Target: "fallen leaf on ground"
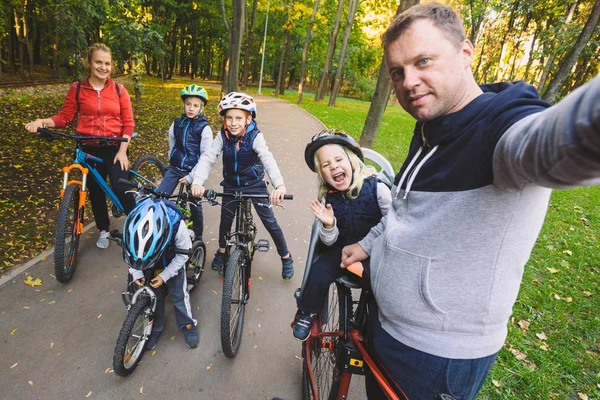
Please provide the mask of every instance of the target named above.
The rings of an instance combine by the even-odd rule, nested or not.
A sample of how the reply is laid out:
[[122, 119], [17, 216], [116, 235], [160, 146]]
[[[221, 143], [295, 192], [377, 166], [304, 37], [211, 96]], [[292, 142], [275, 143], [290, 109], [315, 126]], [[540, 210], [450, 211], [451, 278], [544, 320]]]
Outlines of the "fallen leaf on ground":
[[530, 322], [526, 320], [520, 320], [518, 323], [519, 326], [524, 330], [528, 330], [529, 326], [530, 326]]
[[30, 309], [30, 307], [28, 306], [24, 306], [23, 309]]
[[587, 394], [582, 393], [578, 392], [578, 398], [581, 400], [589, 400], [589, 398]]
[[255, 334], [251, 329], [248, 334], [248, 335], [253, 337]]
[[540, 332], [542, 333], [536, 333], [536, 337], [541, 340], [547, 340], [547, 337], [544, 332]]
[[86, 398], [90, 397], [92, 393], [92, 391], [89, 391], [85, 397]]
[[12, 369], [18, 365], [18, 363], [13, 364], [10, 368], [11, 369]]
[[16, 328], [11, 331], [11, 335], [13, 335], [17, 330], [17, 328]]
[[501, 386], [500, 382], [496, 380], [492, 380], [492, 384], [497, 387], [500, 387]]
[[56, 301], [52, 301], [47, 304], [51, 305], [55, 303], [55, 302]]
[[171, 338], [171, 340], [174, 340], [175, 339], [175, 335], [174, 334]]
[[106, 371], [105, 369], [104, 374], [107, 374], [110, 370], [110, 368], [106, 368]]
[[213, 364], [212, 363], [206, 367], [206, 369], [208, 372], [211, 368]]
[[258, 328], [260, 329], [261, 328], [261, 324], [258, 324]]
[[40, 278], [36, 278], [35, 281], [31, 275], [28, 275], [26, 279], [24, 281], [25, 284], [31, 286], [31, 287], [40, 286], [42, 285], [42, 279]]
[[548, 270], [551, 274], [555, 274], [559, 272], [560, 271], [554, 268], [549, 267], [545, 269]]
[[49, 276], [55, 279], [56, 278], [55, 275], [51, 274], [49, 274]]
[[54, 346], [54, 342], [51, 342], [50, 344], [50, 348], [53, 348]]
[[33, 382], [32, 381], [28, 381], [28, 384], [31, 386], [33, 386]]
[[154, 349], [151, 354], [151, 356], [153, 356], [157, 353], [156, 352]]
[[549, 348], [548, 344], [544, 343], [544, 344], [539, 346], [540, 349], [544, 351], [548, 351], [549, 349]]
[[260, 276], [259, 275], [259, 280], [263, 281], [262, 280], [264, 279]]
[[592, 296], [592, 293], [588, 291], [583, 291], [583, 294], [588, 297]]
[[572, 256], [572, 254], [573, 254], [571, 250], [564, 250], [563, 253], [568, 254], [566, 255]]
[[69, 293], [73, 291], [75, 289], [71, 288], [68, 290]]
[[100, 319], [102, 316], [102, 314], [99, 314], [97, 318]]
[[143, 387], [140, 387], [140, 394], [143, 394]]
[[213, 292], [212, 290], [213, 294], [217, 295], [217, 293], [214, 289]]
[[295, 354], [295, 358], [299, 360], [303, 360], [302, 359], [300, 356], [296, 355]]
[[258, 308], [254, 311], [257, 312], [261, 311], [261, 308]]

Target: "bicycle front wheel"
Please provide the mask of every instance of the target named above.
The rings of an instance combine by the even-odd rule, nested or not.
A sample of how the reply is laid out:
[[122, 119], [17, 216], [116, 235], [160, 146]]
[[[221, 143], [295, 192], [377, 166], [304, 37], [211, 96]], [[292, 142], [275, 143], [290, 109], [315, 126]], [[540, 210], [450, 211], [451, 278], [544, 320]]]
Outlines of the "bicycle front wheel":
[[193, 243], [191, 255], [188, 260], [186, 264], [187, 282], [188, 291], [191, 293], [197, 286], [204, 270], [204, 268], [206, 257], [206, 249], [205, 245], [202, 240], [198, 240]]
[[246, 267], [247, 259], [243, 250], [238, 248], [233, 251], [228, 260], [224, 277], [221, 310], [221, 319], [220, 330], [222, 350], [227, 357], [231, 358], [235, 356], [241, 343], [246, 301], [247, 288], [246, 283]]
[[128, 312], [127, 316], [119, 334], [113, 357], [113, 368], [115, 373], [119, 376], [126, 376], [132, 373], [142, 358], [147, 338], [150, 335], [152, 327], [150, 323], [151, 312], [150, 302], [150, 298], [146, 296], [140, 296], [136, 302]]
[[[165, 168], [162, 162], [154, 155], [147, 154], [142, 156], [136, 160], [130, 170], [130, 179], [135, 182], [138, 182], [144, 185], [153, 184], [158, 185], [164, 176]], [[132, 170], [136, 173], [131, 173]]]
[[72, 184], [67, 186], [61, 200], [57, 217], [57, 221], [55, 239], [54, 262], [54, 271], [57, 281], [61, 283], [68, 283], [72, 277], [75, 268], [81, 232], [79, 230], [80, 219], [84, 215], [79, 215], [80, 189], [80, 185]]
[[[343, 350], [344, 332], [348, 329], [352, 311], [352, 295], [351, 290], [342, 284], [336, 282], [330, 285], [327, 306], [321, 314], [317, 316], [313, 324], [316, 324], [318, 333], [323, 333], [319, 336], [310, 336], [307, 341], [303, 343], [303, 365], [302, 400], [323, 399], [336, 400], [339, 389], [342, 370], [338, 362]], [[312, 380], [309, 373], [309, 369], [312, 374]]]

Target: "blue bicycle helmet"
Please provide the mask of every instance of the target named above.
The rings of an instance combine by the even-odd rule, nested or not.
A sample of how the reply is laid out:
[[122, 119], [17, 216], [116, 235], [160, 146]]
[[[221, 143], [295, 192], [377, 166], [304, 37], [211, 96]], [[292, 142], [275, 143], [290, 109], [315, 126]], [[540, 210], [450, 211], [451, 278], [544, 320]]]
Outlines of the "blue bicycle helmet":
[[161, 199], [157, 199], [147, 198], [139, 203], [129, 214], [126, 219], [124, 224], [122, 242], [122, 248], [124, 261], [132, 268], [138, 270], [145, 270], [153, 267], [160, 258], [170, 242], [173, 235], [173, 231], [169, 217], [167, 207]]

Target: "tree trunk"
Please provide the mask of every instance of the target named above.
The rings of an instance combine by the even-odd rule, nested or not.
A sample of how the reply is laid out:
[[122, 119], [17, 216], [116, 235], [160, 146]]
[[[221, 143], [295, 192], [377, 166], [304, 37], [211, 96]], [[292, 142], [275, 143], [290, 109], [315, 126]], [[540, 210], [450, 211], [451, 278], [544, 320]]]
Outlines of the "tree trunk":
[[229, 88], [228, 92], [238, 91], [238, 79], [240, 59], [241, 46], [244, 29], [245, 0], [233, 0], [233, 12], [231, 36], [232, 40], [231, 47], [229, 69]]
[[[272, 94], [274, 96], [278, 96], [279, 92], [279, 87], [281, 83], [283, 72], [283, 66], [285, 55], [285, 51], [286, 47], [284, 44], [281, 49], [280, 60], [275, 87], [275, 88]], [[285, 30], [286, 32], [286, 39], [289, 32], [289, 31]]]
[[509, 35], [511, 34], [513, 29], [516, 16], [519, 6], [520, 0], [515, 0], [513, 3], [506, 31], [503, 36], [501, 41], [500, 48], [500, 52], [497, 65], [495, 69], [494, 80], [497, 81], [499, 76], [501, 76], [503, 72], [502, 69], [502, 60], [504, 53], [505, 45]]
[[52, 77], [54, 79], [58, 79], [59, 75], [60, 60], [58, 51], [59, 39], [59, 24], [60, 22], [59, 17], [58, 10], [55, 10], [53, 14], [54, 25], [54, 29], [53, 42], [51, 47], [52, 51], [53, 66]]
[[249, 68], [250, 52], [251, 52], [254, 33], [256, 12], [257, 8], [257, 4], [258, 0], [254, 0], [253, 3], [251, 18], [246, 41], [244, 56], [244, 64], [241, 88], [244, 92], [246, 90], [248, 82]]
[[344, 69], [344, 65], [345, 55], [354, 19], [358, 4], [358, 0], [349, 0], [348, 12], [346, 21], [346, 25], [343, 39], [337, 66], [335, 78], [331, 96], [329, 102], [328, 107], [334, 107], [337, 95], [339, 91], [341, 84], [342, 77]]
[[[385, 58], [382, 56], [377, 84], [359, 141], [359, 144], [364, 147], [372, 148], [377, 135], [380, 124], [388, 102], [390, 95], [392, 84], [385, 62]], [[396, 16], [413, 6], [419, 4], [420, 0], [401, 0], [398, 8], [396, 12]]]
[[475, 18], [474, 7], [474, 1], [470, 0], [469, 2], [471, 22], [471, 28], [469, 36], [469, 39], [473, 45], [475, 45], [481, 26], [485, 17], [489, 0], [485, 0], [482, 5], [482, 9], [480, 14]]
[[187, 67], [186, 56], [187, 54], [185, 37], [187, 32], [186, 25], [188, 24], [182, 24], [179, 33], [179, 49], [180, 53], [179, 58], [179, 75], [184, 76], [186, 72]]
[[323, 99], [326, 89], [327, 82], [330, 74], [333, 57], [335, 50], [338, 32], [339, 32], [341, 17], [343, 11], [344, 5], [344, 0], [338, 0], [338, 7], [336, 12], [336, 16], [333, 24], [330, 36], [324, 65], [316, 96], [315, 94], [315, 101], [319, 101]]
[[[550, 72], [555, 64], [555, 59], [557, 55], [556, 46], [553, 46], [550, 54], [544, 68], [538, 84], [537, 89], [540, 93], [544, 90], [545, 84]], [[573, 16], [578, 4], [577, 0], [570, 4], [570, 6], [567, 11], [564, 24], [561, 27], [556, 35], [556, 38], [560, 38], [567, 29]]]
[[594, 31], [600, 20], [600, 1], [596, 1], [589, 17], [582, 31], [578, 37], [574, 45], [564, 59], [559, 63], [557, 72], [553, 79], [549, 84], [542, 98], [544, 101], [553, 102], [560, 88], [572, 69], [585, 46], [590, 39]]
[[290, 53], [292, 38], [292, 33], [290, 29], [287, 34], [287, 39], [285, 49], [285, 53], [280, 83], [279, 90], [279, 95], [285, 95], [285, 86], [286, 78], [288, 74], [288, 69], [289, 63]]
[[[508, 79], [509, 81], [513, 81], [515, 78], [515, 71], [517, 62], [523, 57], [519, 57], [519, 49], [523, 38], [519, 35], [519, 39], [514, 46], [513, 51], [514, 52]], [[528, 13], [525, 20], [523, 25], [522, 32], [527, 32], [527, 29], [532, 18], [532, 13]]]
[[530, 45], [530, 51], [528, 56], [528, 60], [525, 68], [523, 80], [528, 83], [529, 74], [533, 61], [533, 56], [535, 49], [537, 38], [541, 30], [539, 26], [538, 26], [535, 31]]
[[232, 35], [230, 26], [227, 18], [225, 5], [224, 0], [221, 0], [221, 5], [222, 17], [225, 28], [227, 33], [228, 41], [229, 46], [223, 62], [222, 79], [222, 84], [221, 93], [229, 93], [230, 84], [229, 83], [229, 63], [231, 54], [232, 42]]
[[315, 0], [314, 8], [313, 9], [307, 30], [303, 48], [301, 63], [301, 72], [299, 80], [298, 91], [298, 99], [297, 104], [302, 105], [303, 86], [305, 78], [306, 66], [306, 62], [307, 54], [311, 36], [312, 29], [319, 4], [320, 0]]

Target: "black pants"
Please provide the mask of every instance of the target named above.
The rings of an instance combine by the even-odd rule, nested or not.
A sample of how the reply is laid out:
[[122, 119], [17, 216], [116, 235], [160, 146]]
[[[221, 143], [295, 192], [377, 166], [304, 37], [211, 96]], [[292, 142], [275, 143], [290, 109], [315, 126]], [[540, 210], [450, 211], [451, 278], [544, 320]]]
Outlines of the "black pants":
[[[103, 163], [96, 163], [95, 167], [103, 179], [109, 178], [111, 188], [123, 205], [126, 215], [135, 207], [135, 200], [133, 194], [124, 192], [131, 189], [125, 185], [119, 183], [119, 178], [128, 179], [129, 175], [129, 170], [122, 171], [120, 163], [114, 164], [114, 159], [119, 149], [117, 146], [95, 147], [83, 147], [84, 151], [103, 160]], [[102, 230], [109, 231], [110, 222], [106, 200], [106, 194], [102, 189], [90, 175], [88, 177], [87, 184], [94, 217], [98, 230]]]
[[[275, 244], [278, 254], [282, 257], [286, 256], [289, 252], [287, 246], [282, 230], [278, 224], [272, 209], [256, 205], [257, 202], [264, 203], [269, 201], [265, 199], [256, 198], [252, 200], [255, 209], [263, 224], [269, 233]], [[219, 229], [219, 248], [226, 248], [226, 236], [231, 230], [235, 212], [238, 202], [231, 197], [222, 197], [221, 219]], [[247, 187], [236, 187], [224, 185], [224, 193], [231, 193], [235, 191], [241, 191], [246, 194], [264, 194], [267, 198], [269, 193], [263, 181], [256, 185]]]

